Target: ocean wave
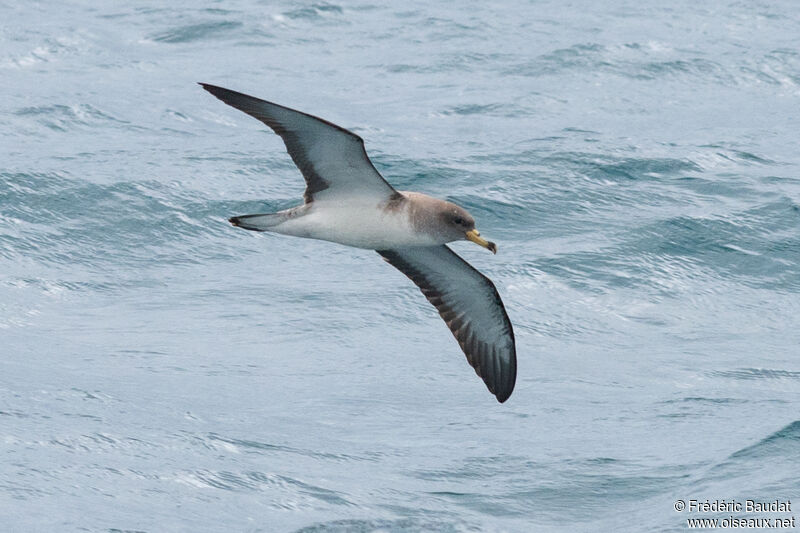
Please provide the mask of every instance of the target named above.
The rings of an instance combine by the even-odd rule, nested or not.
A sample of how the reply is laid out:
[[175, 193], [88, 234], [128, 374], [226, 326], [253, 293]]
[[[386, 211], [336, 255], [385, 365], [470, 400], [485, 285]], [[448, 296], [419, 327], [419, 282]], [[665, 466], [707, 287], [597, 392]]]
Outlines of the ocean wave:
[[153, 34], [149, 37], [152, 41], [173, 44], [179, 44], [223, 38], [230, 35], [236, 30], [243, 27], [243, 23], [236, 21], [210, 21], [187, 25], [166, 30]]

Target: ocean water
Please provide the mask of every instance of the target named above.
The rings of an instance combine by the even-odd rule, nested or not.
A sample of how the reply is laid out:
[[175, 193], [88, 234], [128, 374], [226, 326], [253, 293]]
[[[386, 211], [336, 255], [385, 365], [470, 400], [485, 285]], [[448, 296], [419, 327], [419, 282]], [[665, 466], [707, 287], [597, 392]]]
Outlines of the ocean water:
[[[685, 531], [688, 517], [791, 517], [792, 513], [757, 514], [677, 512], [676, 500], [790, 501], [800, 509], [800, 15], [795, 2], [417, 2], [172, 2], [102, 3], [77, 1], [0, 4], [0, 513], [3, 531], [239, 531], [370, 532]], [[517, 389], [506, 404], [498, 404], [471, 370], [444, 324], [412, 283], [370, 251], [231, 228], [228, 216], [286, 208], [300, 201], [304, 183], [277, 137], [256, 121], [212, 98], [196, 81], [229, 87], [325, 117], [362, 135], [376, 166], [392, 185], [453, 200], [472, 211], [483, 234], [500, 246], [496, 257], [467, 242], [452, 247], [496, 282], [515, 328], [519, 362]]]

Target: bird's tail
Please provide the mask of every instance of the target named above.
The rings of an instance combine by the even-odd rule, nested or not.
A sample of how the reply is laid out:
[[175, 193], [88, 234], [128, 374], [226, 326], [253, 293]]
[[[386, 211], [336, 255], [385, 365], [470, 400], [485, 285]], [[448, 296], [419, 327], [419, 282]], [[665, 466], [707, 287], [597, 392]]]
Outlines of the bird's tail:
[[245, 229], [255, 231], [268, 231], [292, 217], [288, 210], [275, 213], [246, 215], [229, 218], [229, 222], [233, 225]]

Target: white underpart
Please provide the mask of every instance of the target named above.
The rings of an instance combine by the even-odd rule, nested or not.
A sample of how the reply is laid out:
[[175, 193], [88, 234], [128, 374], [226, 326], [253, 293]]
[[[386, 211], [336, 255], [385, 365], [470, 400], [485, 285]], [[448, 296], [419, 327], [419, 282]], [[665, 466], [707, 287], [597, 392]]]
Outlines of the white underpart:
[[425, 233], [418, 233], [411, 223], [407, 203], [398, 209], [385, 209], [386, 203], [364, 198], [346, 202], [313, 202], [308, 205], [304, 213], [275, 226], [270, 227], [269, 231], [288, 235], [329, 241], [360, 248], [381, 250], [413, 246], [434, 246], [442, 243]]

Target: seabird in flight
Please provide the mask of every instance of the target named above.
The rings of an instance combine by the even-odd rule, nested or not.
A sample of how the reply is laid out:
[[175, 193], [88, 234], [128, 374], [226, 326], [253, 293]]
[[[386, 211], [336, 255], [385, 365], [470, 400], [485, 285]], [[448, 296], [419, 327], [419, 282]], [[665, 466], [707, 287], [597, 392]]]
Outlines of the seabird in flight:
[[516, 354], [513, 330], [501, 299], [493, 283], [450, 249], [445, 243], [460, 240], [469, 240], [496, 253], [496, 245], [482, 238], [476, 229], [473, 217], [464, 209], [452, 203], [415, 192], [397, 191], [383, 179], [368, 157], [361, 137], [341, 127], [311, 115], [217, 86], [201, 83], [202, 87], [221, 100], [263, 122], [282, 138], [289, 154], [307, 182], [303, 204], [277, 213], [244, 215], [231, 218], [230, 223], [241, 228], [330, 241], [354, 247], [376, 250], [385, 260], [412, 280], [435, 307], [455, 337], [470, 364], [499, 402], [505, 402], [512, 393], [516, 378]]

